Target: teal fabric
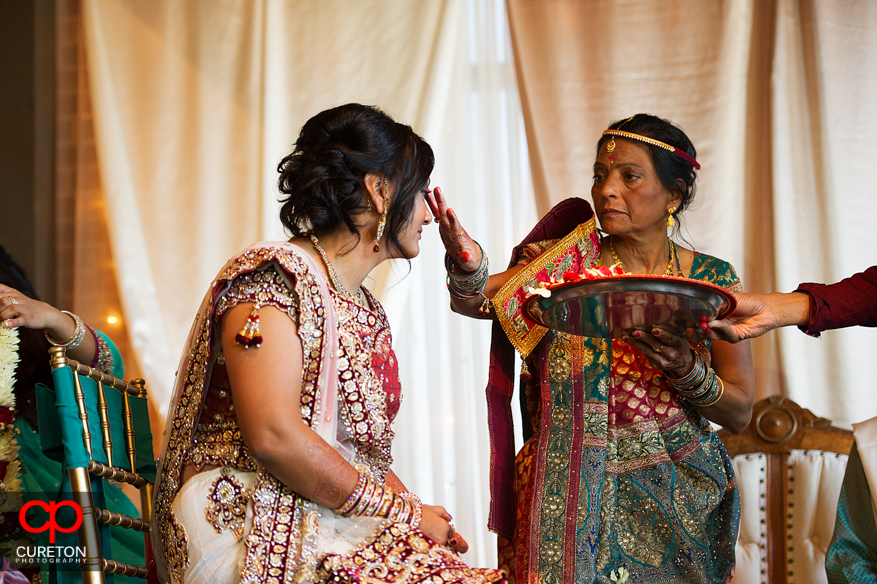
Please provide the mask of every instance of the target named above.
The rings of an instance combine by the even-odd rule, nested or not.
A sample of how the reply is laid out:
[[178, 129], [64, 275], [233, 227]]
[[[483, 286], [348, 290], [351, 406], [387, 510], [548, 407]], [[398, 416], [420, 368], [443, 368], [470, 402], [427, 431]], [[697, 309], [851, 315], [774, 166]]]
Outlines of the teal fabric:
[[[38, 434], [23, 419], [15, 423], [21, 424], [22, 460], [27, 456], [30, 461], [26, 468], [40, 468], [37, 472], [25, 474], [33, 478], [23, 487], [34, 492], [45, 492], [56, 500], [70, 500], [71, 494], [67, 469], [88, 466], [90, 457], [83, 441], [82, 424], [76, 402], [73, 372], [69, 367], [52, 370], [54, 389], [40, 384], [36, 389], [37, 408], [41, 430]], [[130, 564], [145, 565], [143, 533], [98, 523], [103, 555]], [[154, 482], [156, 472], [153, 452], [147, 399], [128, 396], [134, 422], [137, 472]], [[124, 409], [124, 394], [113, 387], [104, 386], [112, 444], [113, 466], [130, 469], [125, 446]], [[79, 376], [85, 400], [94, 461], [107, 464], [108, 458], [104, 448], [98, 404], [98, 384], [93, 380]], [[93, 475], [90, 480], [96, 506], [121, 514], [139, 517], [138, 509], [121, 489]], [[81, 582], [81, 574], [77, 571], [54, 570], [43, 577], [46, 582]], [[121, 379], [124, 374], [124, 365], [117, 348], [107, 336], [97, 332], [106, 340], [113, 356], [113, 376]], [[57, 533], [56, 538], [57, 545], [77, 545], [76, 533], [65, 534]], [[107, 582], [143, 582], [139, 579], [107, 575]], [[67, 524], [59, 510], [60, 523]], [[65, 506], [62, 510], [73, 512], [71, 508]], [[49, 535], [43, 534], [47, 543]]]
[[152, 483], [155, 482], [157, 470], [153, 449], [153, 438], [149, 422], [149, 411], [148, 400], [144, 398], [129, 397], [129, 403], [133, 415], [135, 436], [136, 460], [136, 472]]
[[[90, 458], [82, 438], [82, 426], [76, 401], [72, 369], [60, 368], [53, 371], [55, 387], [62, 389], [57, 392], [43, 385], [37, 386], [37, 406], [42, 428], [46, 429], [41, 436], [44, 452], [55, 460], [66, 463], [68, 469], [87, 466]], [[152, 448], [153, 441], [148, 419], [148, 404], [146, 398], [128, 396], [134, 421], [137, 470], [152, 482], [155, 477], [155, 465]], [[122, 468], [130, 468], [125, 446], [123, 411], [124, 396], [120, 390], [104, 385], [104, 392], [107, 403], [112, 445], [113, 465]], [[106, 464], [108, 460], [104, 446], [98, 404], [98, 387], [94, 380], [80, 376], [80, 383], [85, 399], [89, 430], [91, 434], [92, 455], [95, 461]], [[75, 436], [76, 440], [64, 444], [62, 435]], [[47, 420], [46, 427], [42, 423], [43, 418]]]
[[[22, 419], [16, 419], [15, 426], [19, 432], [18, 441], [23, 470], [21, 474], [23, 492], [36, 494], [44, 492], [46, 499], [58, 501], [69, 498], [69, 481], [60, 463], [45, 456], [41, 450], [40, 443], [43, 431], [37, 433], [29, 423]], [[144, 566], [144, 547], [142, 534], [133, 531], [111, 526], [109, 530], [110, 542], [106, 544], [116, 559]], [[108, 510], [122, 514], [139, 517], [138, 509], [124, 492], [116, 486], [105, 483], [102, 490]], [[81, 575], [76, 572], [59, 573], [60, 579], [56, 575], [43, 571], [43, 581], [81, 581]], [[143, 584], [141, 579], [116, 577], [118, 582], [137, 582]], [[48, 532], [39, 534], [41, 545], [48, 545]], [[33, 521], [33, 525], [39, 525], [40, 521]], [[62, 496], [62, 490], [67, 493]]]
[[839, 500], [834, 533], [826, 555], [826, 571], [829, 584], [866, 584], [877, 583], [877, 525], [875, 521], [872, 496], [855, 442], [849, 457]]

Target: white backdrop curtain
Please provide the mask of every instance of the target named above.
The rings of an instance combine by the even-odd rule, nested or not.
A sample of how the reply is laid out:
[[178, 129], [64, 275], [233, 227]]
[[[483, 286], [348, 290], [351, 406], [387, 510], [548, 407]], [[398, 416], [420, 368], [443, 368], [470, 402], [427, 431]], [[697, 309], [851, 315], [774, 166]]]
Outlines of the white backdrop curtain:
[[[285, 239], [277, 219], [276, 164], [291, 148], [303, 122], [318, 111], [350, 101], [375, 104], [417, 130], [435, 148], [437, 164], [431, 184], [442, 186], [471, 233], [478, 237], [497, 265], [505, 265], [509, 250], [537, 220], [504, 6], [500, 0], [435, 0], [427, 2], [315, 0], [288, 1], [157, 0], [142, 4], [119, 0], [83, 0], [83, 16], [101, 181], [104, 189], [111, 245], [127, 328], [158, 408], [164, 415], [179, 353], [197, 306], [210, 281], [231, 254], [260, 239]], [[378, 271], [367, 284], [380, 295], [392, 321], [405, 398], [396, 424], [395, 471], [425, 501], [446, 505], [472, 546], [467, 558], [475, 565], [495, 565], [495, 545], [486, 530], [488, 455], [484, 390], [486, 380], [489, 325], [452, 315], [443, 281], [442, 250], [436, 230], [425, 233], [420, 258]]]
[[[152, 394], [163, 412], [182, 343], [201, 295], [226, 257], [256, 240], [282, 237], [276, 222], [275, 165], [292, 144], [303, 121], [318, 111], [347, 101], [374, 102], [421, 133], [435, 148], [438, 161], [432, 184], [443, 186], [471, 233], [481, 241], [498, 270], [512, 247], [551, 204], [572, 195], [588, 198], [595, 142], [609, 122], [643, 110], [677, 121], [692, 136], [702, 163], [698, 202], [685, 219], [685, 235], [700, 250], [732, 261], [750, 291], [792, 290], [801, 281], [834, 281], [877, 262], [876, 198], [869, 171], [877, 156], [877, 4], [864, 0], [690, 0], [672, 3], [643, 0], [509, 0], [510, 21], [534, 178], [530, 179], [511, 54], [503, 25], [503, 3], [497, 0], [364, 1], [318, 0], [155, 0], [144, 4], [117, 0], [83, 0], [85, 39], [100, 175], [125, 321]], [[376, 274], [371, 286], [381, 294], [392, 318], [406, 395], [397, 425], [397, 471], [413, 490], [452, 509], [461, 532], [471, 537], [470, 562], [486, 566], [496, 561], [485, 530], [487, 453], [483, 390], [486, 379], [487, 325], [453, 316], [447, 308], [437, 233], [427, 234], [409, 275], [405, 265]], [[877, 348], [874, 330], [850, 329], [811, 339], [792, 329], [754, 342], [758, 397], [780, 392], [842, 425], [877, 415], [877, 393], [866, 366]]]
[[[877, 3], [861, 0], [690, 0], [675, 2], [588, 0], [509, 0], [509, 13], [539, 212], [576, 192], [587, 199], [596, 142], [609, 123], [643, 111], [674, 120], [691, 136], [702, 164], [695, 206], [683, 216], [683, 234], [698, 250], [726, 259], [735, 266], [747, 291], [793, 291], [801, 281], [834, 282], [877, 263], [877, 190], [870, 171], [877, 159]], [[843, 426], [877, 415], [877, 390], [868, 364], [877, 353], [877, 332], [860, 328], [826, 333], [817, 341], [792, 328], [753, 341], [756, 371], [756, 399], [781, 393]]]

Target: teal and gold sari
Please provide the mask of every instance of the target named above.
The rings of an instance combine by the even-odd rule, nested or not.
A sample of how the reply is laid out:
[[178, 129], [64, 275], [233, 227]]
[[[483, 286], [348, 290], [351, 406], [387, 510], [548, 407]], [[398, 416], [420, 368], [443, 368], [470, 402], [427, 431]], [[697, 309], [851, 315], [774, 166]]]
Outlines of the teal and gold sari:
[[[491, 432], [494, 446], [491, 527], [500, 534], [500, 565], [519, 582], [562, 583], [611, 583], [626, 571], [632, 584], [728, 582], [733, 573], [739, 516], [739, 498], [730, 459], [709, 423], [695, 409], [679, 398], [660, 372], [652, 369], [642, 354], [622, 341], [579, 337], [539, 327], [521, 318], [520, 308], [526, 287], [601, 264], [599, 243], [593, 217], [558, 239], [542, 239], [517, 248], [513, 263], [526, 265], [492, 300], [503, 333], [524, 359], [521, 388], [532, 433], [514, 459], [513, 472], [502, 458], [507, 445], [499, 397], [505, 376], [499, 374], [504, 362], [495, 335], [491, 367]], [[689, 277], [739, 292], [740, 283], [731, 265], [709, 255], [697, 254]], [[709, 357], [707, 345], [697, 351]]]

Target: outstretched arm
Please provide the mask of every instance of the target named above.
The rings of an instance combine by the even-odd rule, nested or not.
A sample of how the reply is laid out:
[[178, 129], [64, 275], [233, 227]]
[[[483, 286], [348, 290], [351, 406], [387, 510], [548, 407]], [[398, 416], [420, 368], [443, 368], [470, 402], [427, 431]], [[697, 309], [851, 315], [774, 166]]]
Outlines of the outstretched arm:
[[[53, 339], [61, 344], [76, 335], [77, 324], [73, 317], [46, 303], [33, 299], [10, 287], [0, 284], [0, 325], [10, 328], [21, 327], [32, 329], [42, 329]], [[87, 365], [91, 364], [95, 357], [97, 348], [92, 332], [86, 331], [79, 345], [67, 352], [69, 357]]]
[[765, 295], [749, 293], [734, 294], [737, 304], [735, 311], [730, 315], [720, 320], [714, 320], [701, 325], [708, 339], [736, 343], [749, 338], [758, 337], [775, 328], [786, 326], [806, 326], [809, 320], [810, 300], [808, 294], [795, 292], [793, 293], [774, 293]]

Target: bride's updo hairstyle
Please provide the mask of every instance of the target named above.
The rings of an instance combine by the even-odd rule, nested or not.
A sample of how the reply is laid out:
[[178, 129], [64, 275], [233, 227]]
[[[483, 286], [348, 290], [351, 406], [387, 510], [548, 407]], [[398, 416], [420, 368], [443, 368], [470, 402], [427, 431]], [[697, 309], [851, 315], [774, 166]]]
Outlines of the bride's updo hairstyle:
[[389, 246], [403, 253], [397, 236], [410, 220], [418, 192], [427, 186], [434, 164], [432, 148], [408, 126], [398, 123], [376, 107], [353, 103], [326, 110], [309, 119], [302, 128], [293, 151], [278, 164], [278, 187], [282, 194], [280, 220], [293, 237], [304, 237], [311, 233], [319, 237], [344, 226], [352, 233], [359, 235], [357, 218], [365, 212], [369, 201], [364, 179], [367, 172], [383, 173], [389, 182], [390, 197], [384, 236]]

